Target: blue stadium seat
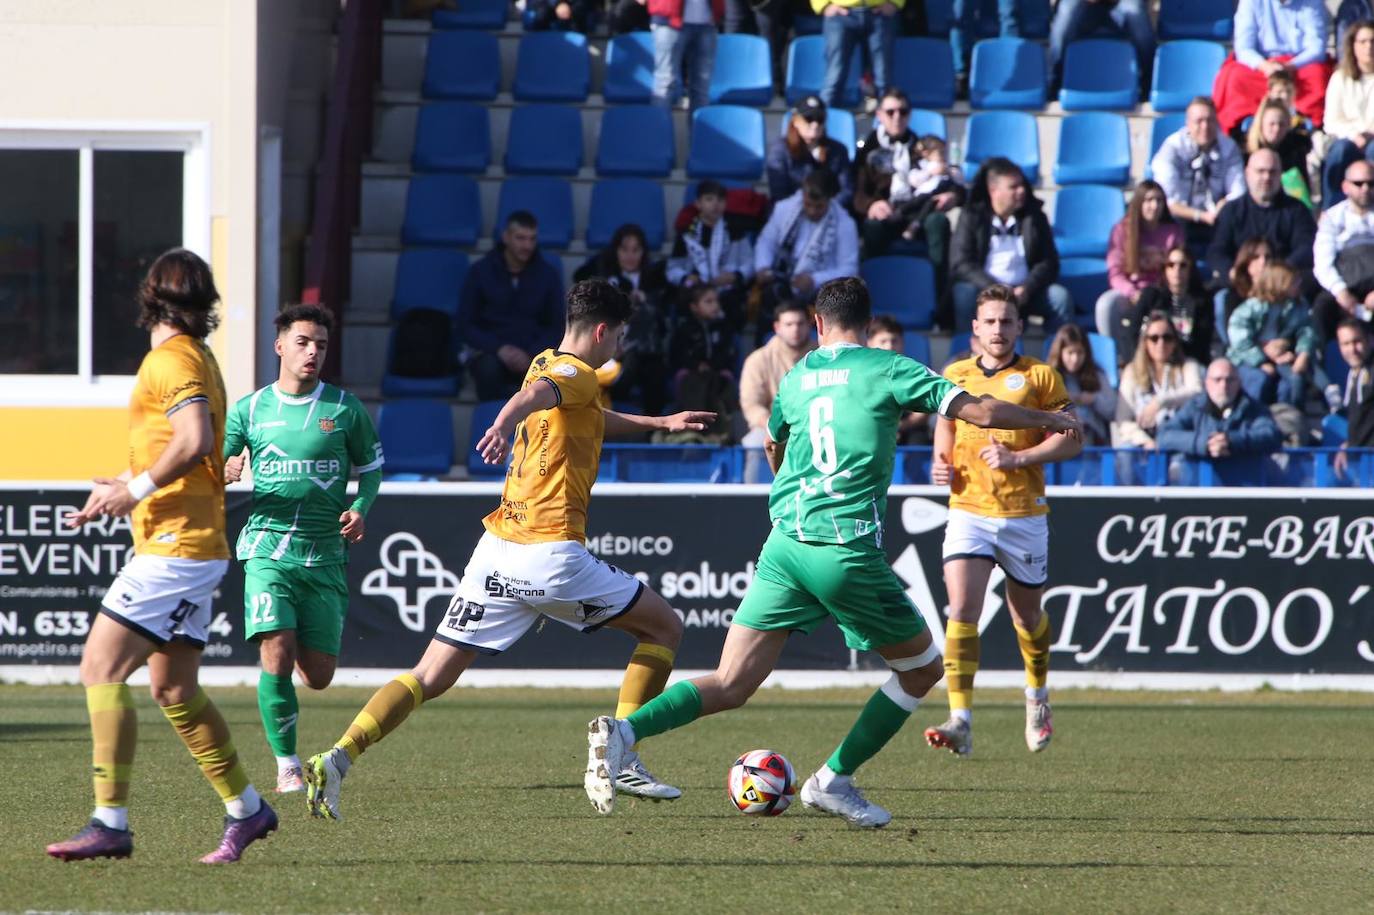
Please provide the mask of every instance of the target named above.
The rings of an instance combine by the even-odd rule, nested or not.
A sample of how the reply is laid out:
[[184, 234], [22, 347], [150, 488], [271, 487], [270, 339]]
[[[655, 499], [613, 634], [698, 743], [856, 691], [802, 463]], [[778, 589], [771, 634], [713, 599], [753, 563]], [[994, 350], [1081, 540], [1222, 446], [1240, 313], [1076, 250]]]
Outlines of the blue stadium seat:
[[609, 41], [606, 56], [603, 96], [607, 103], [647, 103], [651, 101], [653, 88], [654, 58], [652, 32], [643, 31], [616, 35]]
[[1093, 326], [1094, 307], [1098, 297], [1109, 288], [1105, 258], [1097, 257], [1067, 257], [1061, 256], [1058, 282], [1070, 292], [1075, 304], [1075, 312], [1086, 319], [1078, 323], [1086, 323], [1089, 327]]
[[771, 101], [773, 94], [771, 58], [768, 39], [759, 36], [742, 33], [727, 33], [718, 36], [708, 97], [710, 104], [733, 104], [766, 107]]
[[1232, 40], [1234, 30], [1235, 0], [1161, 0], [1159, 7], [1157, 32], [1161, 42], [1179, 39], [1198, 39], [1227, 42]]
[[638, 446], [619, 444], [603, 448], [601, 467], [599, 477], [604, 480], [643, 483], [707, 483], [728, 482], [735, 479], [734, 452], [730, 449], [699, 445], [664, 445]]
[[1156, 50], [1149, 102], [1157, 113], [1183, 111], [1194, 97], [1211, 95], [1213, 84], [1227, 53], [1224, 46], [1213, 41], [1195, 40], [1180, 40], [1162, 43]]
[[1346, 442], [1349, 437], [1349, 426], [1347, 417], [1337, 414], [1329, 414], [1322, 418], [1321, 426], [1322, 430], [1322, 447], [1338, 447]]
[[452, 10], [435, 10], [432, 15], [432, 25], [438, 29], [465, 29], [498, 30], [504, 27], [510, 10], [509, 0], [463, 0], [458, 9]]
[[903, 37], [895, 39], [891, 81], [906, 92], [914, 108], [947, 109], [953, 106], [955, 98], [955, 78], [951, 48], [947, 40], [924, 37]]
[[[852, 161], [854, 156], [857, 137], [856, 120], [852, 112], [843, 109], [827, 108], [826, 129], [827, 136], [839, 142], [846, 147]], [[796, 109], [790, 109], [780, 122], [780, 135], [785, 137]]]
[[[793, 39], [787, 50], [785, 77], [785, 99], [789, 105], [794, 105], [808, 95], [820, 95], [824, 82], [825, 69], [824, 38], [820, 35], [805, 35]], [[862, 69], [860, 48], [855, 47], [845, 83], [840, 96], [841, 107], [851, 108], [857, 106], [860, 98], [859, 83]]]
[[1061, 188], [1056, 196], [1053, 230], [1057, 249], [1061, 257], [1105, 257], [1108, 237], [1113, 226], [1124, 216], [1125, 207], [1122, 189], [1103, 185], [1085, 184]]
[[433, 33], [429, 39], [422, 90], [424, 97], [432, 99], [489, 100], [495, 98], [500, 88], [501, 68], [497, 39], [494, 35], [483, 32], [467, 31], [440, 31]]
[[1020, 166], [1032, 185], [1038, 183], [1040, 166], [1039, 139], [1035, 116], [1026, 112], [1012, 111], [980, 111], [972, 114], [966, 123], [964, 143], [964, 170], [970, 179], [984, 161], [995, 156], [1005, 156]]
[[1091, 352], [1095, 361], [1113, 388], [1119, 387], [1118, 353], [1115, 339], [1095, 332], [1090, 332], [1087, 336]]
[[667, 177], [673, 168], [676, 149], [672, 117], [667, 108], [650, 105], [627, 105], [605, 109], [601, 115], [596, 161], [597, 174], [601, 176], [640, 176]]
[[579, 110], [571, 106], [554, 104], [531, 104], [513, 108], [507, 134], [507, 147], [504, 162], [505, 170], [510, 174], [575, 175], [581, 166], [583, 153], [581, 118]]
[[933, 266], [926, 259], [902, 256], [886, 256], [867, 259], [860, 264], [860, 274], [869, 287], [874, 312], [891, 314], [908, 330], [922, 330], [931, 328], [936, 297]]
[[456, 321], [459, 297], [469, 264], [469, 256], [463, 251], [434, 248], [403, 249], [398, 259], [391, 311], [393, 318], [413, 308], [429, 308], [449, 313]]
[[980, 41], [974, 46], [970, 67], [969, 94], [971, 106], [976, 109], [1042, 109], [1046, 102], [1046, 81], [1047, 65], [1042, 45], [1019, 38], [996, 38]]
[[432, 476], [447, 475], [453, 463], [453, 423], [448, 403], [441, 400], [415, 399], [399, 399], [385, 401], [379, 409], [378, 430], [386, 460], [385, 470], [389, 474], [405, 473]]
[[1152, 178], [1152, 167], [1150, 162], [1165, 140], [1169, 136], [1185, 126], [1186, 116], [1184, 112], [1173, 112], [1156, 117], [1151, 124], [1150, 150], [1144, 171], [1144, 178]]
[[729, 178], [757, 180], [762, 173], [765, 152], [763, 115], [759, 110], [736, 105], [709, 105], [693, 112], [689, 152], [686, 165], [687, 176], [693, 178]]
[[642, 178], [601, 179], [592, 187], [586, 241], [589, 248], [596, 249], [608, 244], [615, 230], [622, 224], [633, 223], [643, 228], [650, 249], [659, 249], [665, 240], [666, 218], [663, 189], [660, 182]]
[[548, 31], [525, 34], [520, 41], [512, 90], [516, 101], [582, 102], [586, 99], [590, 88], [590, 59], [585, 35], [575, 32]]
[[470, 177], [454, 174], [413, 174], [408, 187], [402, 234], [402, 244], [456, 247], [468, 247], [474, 245], [480, 232], [481, 208], [477, 184]]
[[431, 102], [421, 106], [418, 116], [412, 160], [412, 168], [418, 171], [446, 171], [476, 173], [484, 172], [490, 163], [490, 129], [487, 109], [480, 105], [464, 102]]
[[[417, 377], [395, 374], [389, 369], [396, 365], [395, 348], [397, 344], [397, 333], [394, 327], [388, 337], [386, 364], [388, 368], [381, 379], [381, 393], [386, 398], [456, 398], [460, 390], [462, 379], [455, 361], [455, 370], [453, 374], [430, 377]], [[453, 335], [452, 340], [456, 345], [457, 337]]]
[[484, 462], [481, 456], [476, 450], [476, 444], [494, 421], [504, 405], [504, 400], [480, 401], [475, 407], [471, 418], [465, 462], [470, 477], [487, 478], [503, 476], [506, 472], [506, 464], [491, 465]]
[[934, 135], [947, 140], [947, 125], [943, 113], [926, 109], [914, 108], [911, 113], [909, 124], [909, 129], [919, 136]]
[[931, 360], [931, 348], [929, 339], [925, 334], [912, 331], [908, 331], [903, 334], [904, 352], [906, 356], [929, 367]]
[[1064, 111], [1103, 110], [1133, 110], [1139, 102], [1140, 79], [1135, 51], [1128, 42], [1116, 39], [1095, 39], [1071, 42], [1066, 49], [1063, 67], [1063, 77], [1059, 100]]
[[1055, 183], [1062, 185], [1092, 183], [1125, 185], [1128, 181], [1131, 159], [1129, 128], [1126, 118], [1119, 114], [1104, 112], [1083, 112], [1069, 115], [1061, 119], [1057, 159], [1053, 172]]
[[538, 225], [538, 237], [540, 246], [555, 249], [567, 248], [572, 239], [574, 217], [571, 185], [565, 179], [553, 177], [511, 177], [503, 182], [499, 194], [495, 234], [499, 236], [510, 213], [520, 210], [528, 211], [535, 215]]

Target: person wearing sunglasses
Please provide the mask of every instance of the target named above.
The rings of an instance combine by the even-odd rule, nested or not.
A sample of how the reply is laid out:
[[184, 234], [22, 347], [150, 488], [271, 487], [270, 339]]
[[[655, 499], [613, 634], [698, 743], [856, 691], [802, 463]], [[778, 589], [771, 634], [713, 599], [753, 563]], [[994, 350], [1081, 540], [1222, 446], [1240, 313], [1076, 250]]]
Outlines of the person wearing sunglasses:
[[765, 165], [770, 198], [775, 203], [787, 198], [800, 189], [804, 178], [813, 170], [824, 169], [834, 173], [840, 188], [835, 200], [847, 210], [853, 196], [853, 180], [848, 149], [841, 143], [826, 134], [827, 107], [818, 95], [811, 94], [801, 99], [790, 117], [786, 133], [771, 142]]
[[1245, 485], [1259, 479], [1263, 464], [1271, 461], [1270, 455], [1282, 446], [1281, 433], [1269, 409], [1244, 392], [1237, 367], [1226, 358], [1218, 358], [1208, 365], [1204, 379], [1205, 391], [1191, 398], [1169, 418], [1160, 422], [1157, 439], [1158, 450], [1170, 452], [1169, 480], [1172, 485], [1193, 485], [1196, 481], [1194, 466], [1196, 460], [1206, 460], [1213, 466], [1215, 480], [1221, 485]]
[[1217, 338], [1213, 303], [1202, 288], [1191, 254], [1180, 244], [1169, 249], [1165, 255], [1163, 276], [1160, 282], [1143, 290], [1127, 320], [1118, 326], [1116, 334], [1118, 357], [1123, 365], [1132, 361], [1146, 316], [1156, 312], [1167, 314], [1179, 338], [1179, 349], [1187, 357], [1203, 365], [1224, 351], [1224, 343]]
[[1334, 339], [1336, 325], [1345, 318], [1353, 318], [1368, 323], [1374, 315], [1374, 164], [1359, 158], [1347, 167], [1342, 187], [1346, 198], [1326, 211], [1318, 228], [1314, 250], [1314, 273], [1322, 289], [1313, 302], [1313, 317], [1321, 340]]
[[1186, 357], [1178, 344], [1178, 335], [1166, 311], [1152, 311], [1141, 324], [1140, 342], [1131, 361], [1122, 372], [1118, 393], [1116, 417], [1112, 425], [1112, 443], [1115, 448], [1132, 448], [1155, 449], [1158, 425], [1203, 389], [1201, 368], [1198, 362]]

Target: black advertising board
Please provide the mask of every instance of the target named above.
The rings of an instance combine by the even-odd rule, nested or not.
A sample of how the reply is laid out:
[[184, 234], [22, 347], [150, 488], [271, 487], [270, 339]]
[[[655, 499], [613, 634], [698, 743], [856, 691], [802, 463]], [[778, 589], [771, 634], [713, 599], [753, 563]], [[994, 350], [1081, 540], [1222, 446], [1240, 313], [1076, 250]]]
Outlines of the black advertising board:
[[[1052, 668], [1058, 671], [1297, 674], [1374, 674], [1374, 500], [1348, 491], [1332, 497], [1307, 491], [1084, 489], [1051, 490], [1050, 585], [1044, 598], [1054, 625]], [[677, 663], [680, 668], [713, 667], [734, 609], [747, 587], [768, 526], [764, 488], [599, 486], [592, 503], [588, 547], [598, 556], [644, 579], [682, 613], [687, 629]], [[351, 551], [349, 577], [353, 598], [340, 661], [342, 667], [408, 668], [419, 657], [462, 574], [497, 492], [490, 484], [386, 484], [368, 520], [368, 537]], [[93, 612], [129, 551], [128, 523], [112, 521], [74, 533], [63, 530], [58, 520], [85, 499], [78, 487], [20, 488], [0, 488], [0, 664], [75, 664]], [[928, 622], [938, 622], [945, 598], [940, 559], [945, 507], [934, 487], [900, 487], [891, 492], [885, 546], [894, 568]], [[621, 633], [583, 635], [551, 622], [537, 627], [507, 654], [479, 661], [483, 667], [605, 669], [624, 665], [631, 641]], [[254, 665], [257, 651], [243, 642], [242, 570], [233, 562], [216, 603], [207, 665]], [[1018, 669], [1021, 664], [996, 573], [984, 615], [983, 670]], [[811, 636], [790, 639], [782, 668], [838, 671], [853, 662], [836, 628], [824, 627]], [[236, 533], [251, 507], [249, 493], [235, 489], [229, 498], [229, 530]], [[877, 667], [876, 658], [860, 656], [859, 667]]]

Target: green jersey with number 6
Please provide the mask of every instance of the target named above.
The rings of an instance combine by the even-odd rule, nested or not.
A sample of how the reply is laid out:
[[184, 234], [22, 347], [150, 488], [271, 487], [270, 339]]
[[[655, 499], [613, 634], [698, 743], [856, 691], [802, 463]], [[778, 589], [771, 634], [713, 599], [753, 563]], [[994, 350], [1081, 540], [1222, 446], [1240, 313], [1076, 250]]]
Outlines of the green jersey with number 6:
[[[250, 451], [254, 501], [253, 510], [236, 543], [239, 560], [267, 559], [291, 565], [314, 566], [345, 564], [346, 552], [339, 515], [350, 508], [365, 514], [377, 492], [383, 460], [381, 444], [370, 416], [357, 398], [337, 387], [321, 382], [309, 393], [299, 396], [286, 395], [273, 383], [236, 402], [226, 419], [225, 457], [236, 455], [246, 446]], [[346, 490], [352, 470], [368, 476], [360, 481], [358, 498], [349, 500]]]
[[772, 440], [787, 443], [784, 460], [770, 491], [769, 509], [773, 527], [799, 541], [881, 547], [888, 488], [892, 481], [898, 421], [903, 411], [945, 414], [962, 389], [919, 363], [901, 354], [850, 344], [820, 346], [802, 358], [781, 381], [767, 429]]

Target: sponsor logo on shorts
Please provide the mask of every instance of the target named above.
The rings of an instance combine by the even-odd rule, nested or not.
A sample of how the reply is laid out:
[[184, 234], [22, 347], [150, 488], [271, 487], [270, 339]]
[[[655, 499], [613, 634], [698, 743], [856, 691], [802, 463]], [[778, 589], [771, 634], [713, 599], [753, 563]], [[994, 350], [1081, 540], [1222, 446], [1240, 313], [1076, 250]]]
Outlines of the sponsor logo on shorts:
[[521, 599], [545, 596], [545, 589], [533, 587], [531, 582], [507, 577], [497, 573], [493, 573], [486, 576], [484, 580], [484, 588], [489, 597]]
[[579, 619], [585, 622], [592, 622], [597, 617], [606, 613], [611, 609], [610, 605], [603, 601], [597, 600], [580, 602], [580, 608], [578, 614]]
[[437, 596], [451, 595], [459, 586], [459, 578], [444, 567], [439, 557], [428, 550], [417, 536], [408, 532], [398, 532], [388, 536], [378, 550], [382, 568], [374, 569], [366, 575], [361, 586], [361, 594], [374, 597], [386, 597], [395, 603], [400, 621], [410, 631], [421, 632], [425, 630], [425, 610], [430, 600]]

